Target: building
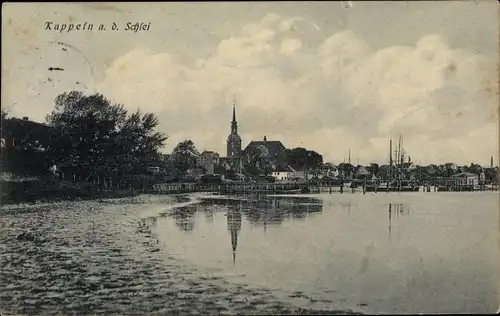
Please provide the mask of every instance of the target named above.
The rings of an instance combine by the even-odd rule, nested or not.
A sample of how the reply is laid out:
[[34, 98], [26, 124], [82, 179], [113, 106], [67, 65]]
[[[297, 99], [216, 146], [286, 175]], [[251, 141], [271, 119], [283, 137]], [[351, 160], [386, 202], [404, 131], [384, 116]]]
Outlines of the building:
[[473, 185], [475, 186], [479, 184], [479, 175], [473, 173], [465, 172], [460, 172], [462, 173], [458, 173], [451, 176], [451, 178], [461, 179], [461, 183], [465, 185]]
[[60, 136], [55, 128], [44, 124], [32, 121], [27, 117], [21, 118], [2, 118], [0, 134], [1, 138], [0, 157], [0, 164], [4, 171], [15, 173], [26, 173], [39, 174], [48, 171], [54, 164], [47, 152], [50, 146], [58, 142]]
[[214, 174], [215, 172], [215, 167], [220, 164], [219, 160], [220, 158], [218, 153], [213, 151], [203, 151], [198, 158], [198, 164], [205, 169], [207, 174]]
[[241, 156], [241, 138], [238, 134], [238, 127], [236, 119], [235, 109], [235, 105], [233, 103], [233, 114], [231, 124], [231, 132], [227, 140], [227, 162], [232, 169], [241, 172], [243, 166]]
[[1, 129], [1, 140], [2, 148], [24, 148], [27, 146], [32, 147], [36, 147], [41, 150], [44, 151], [50, 142], [51, 138], [58, 136], [56, 130], [52, 127], [38, 122], [30, 121], [28, 117], [23, 117], [22, 119], [14, 118], [3, 119]]
[[275, 162], [277, 157], [279, 153], [285, 150], [287, 148], [279, 141], [268, 141], [265, 135], [262, 141], [251, 141], [243, 151], [243, 156], [247, 161], [250, 161], [251, 155], [257, 150], [262, 156], [264, 158], [271, 162]]
[[370, 176], [370, 172], [364, 167], [362, 166], [358, 166], [356, 172], [356, 177], [359, 178], [368, 178]]
[[295, 172], [296, 171], [289, 166], [288, 166], [285, 168], [278, 166], [273, 171], [271, 175], [278, 181], [287, 181], [292, 180]]

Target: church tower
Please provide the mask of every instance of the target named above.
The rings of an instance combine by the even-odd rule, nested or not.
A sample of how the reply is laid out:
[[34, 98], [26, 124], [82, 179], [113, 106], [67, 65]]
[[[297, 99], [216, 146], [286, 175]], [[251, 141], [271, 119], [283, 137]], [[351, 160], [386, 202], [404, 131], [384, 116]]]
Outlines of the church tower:
[[233, 104], [233, 115], [231, 125], [231, 132], [227, 140], [227, 157], [234, 169], [239, 169], [241, 152], [241, 138], [238, 134], [238, 128], [236, 119], [235, 108], [235, 104]]

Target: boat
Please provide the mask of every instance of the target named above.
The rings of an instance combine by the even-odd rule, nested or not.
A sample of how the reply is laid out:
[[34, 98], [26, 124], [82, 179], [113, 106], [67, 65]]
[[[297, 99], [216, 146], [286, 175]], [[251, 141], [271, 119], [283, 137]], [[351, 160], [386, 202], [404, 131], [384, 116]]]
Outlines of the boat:
[[[405, 179], [404, 168], [406, 152], [402, 145], [403, 139], [400, 135], [397, 147], [393, 150], [392, 139], [390, 140], [389, 157], [390, 172], [389, 177], [390, 181], [378, 183], [374, 181], [367, 183], [366, 190], [368, 192], [416, 192], [420, 192], [420, 186], [413, 181]], [[408, 157], [408, 164], [412, 163], [410, 157]]]

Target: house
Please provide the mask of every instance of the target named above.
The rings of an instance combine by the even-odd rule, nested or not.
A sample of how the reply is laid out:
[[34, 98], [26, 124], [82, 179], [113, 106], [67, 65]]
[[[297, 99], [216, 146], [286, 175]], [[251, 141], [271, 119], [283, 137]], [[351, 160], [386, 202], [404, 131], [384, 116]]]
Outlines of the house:
[[204, 168], [208, 174], [214, 174], [215, 172], [215, 166], [219, 165], [219, 155], [217, 152], [211, 151], [203, 151], [198, 158], [198, 165]]
[[275, 168], [271, 175], [277, 180], [280, 181], [288, 181], [293, 179], [293, 177], [295, 170], [288, 166], [285, 169], [279, 166]]
[[458, 173], [451, 176], [451, 178], [461, 179], [461, 183], [469, 185], [473, 185], [475, 186], [479, 184], [479, 177], [477, 174], [466, 172], [460, 172], [462, 173]]
[[370, 172], [364, 167], [362, 166], [358, 166], [356, 172], [356, 177], [359, 178], [365, 178], [370, 176]]
[[330, 163], [323, 165], [319, 170], [318, 170], [321, 177], [326, 177], [335, 178], [339, 176], [339, 171], [337, 167]]
[[53, 127], [38, 122], [30, 121], [28, 117], [23, 117], [22, 119], [14, 118], [3, 119], [1, 128], [2, 148], [6, 148], [30, 146], [38, 146], [43, 152], [45, 144], [53, 137], [58, 137], [57, 132]]
[[1, 118], [1, 139], [0, 164], [3, 170], [15, 173], [23, 173], [40, 174], [48, 171], [49, 167], [53, 165], [52, 159], [46, 153], [51, 144], [57, 143], [60, 136], [55, 128], [38, 122], [31, 121], [26, 117], [22, 118]]

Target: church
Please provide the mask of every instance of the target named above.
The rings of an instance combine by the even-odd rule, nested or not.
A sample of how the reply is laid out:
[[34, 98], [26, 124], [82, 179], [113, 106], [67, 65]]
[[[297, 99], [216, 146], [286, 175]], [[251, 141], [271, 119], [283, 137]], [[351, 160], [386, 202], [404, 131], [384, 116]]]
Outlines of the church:
[[225, 165], [226, 170], [233, 170], [239, 173], [243, 173], [243, 167], [245, 163], [248, 163], [251, 152], [258, 149], [262, 156], [269, 161], [274, 161], [278, 154], [287, 148], [279, 141], [268, 141], [265, 135], [262, 141], [251, 141], [243, 151], [242, 148], [242, 140], [238, 133], [238, 124], [236, 120], [236, 115], [235, 104], [233, 104], [233, 109], [231, 125], [231, 132], [227, 140], [227, 158], [221, 158], [221, 165]]
[[226, 162], [230, 169], [235, 171], [238, 173], [242, 173], [243, 169], [243, 164], [241, 146], [241, 142], [242, 142], [241, 138], [238, 134], [238, 125], [236, 119], [235, 104], [233, 104], [233, 114], [231, 124], [231, 132], [227, 140], [227, 160]]

